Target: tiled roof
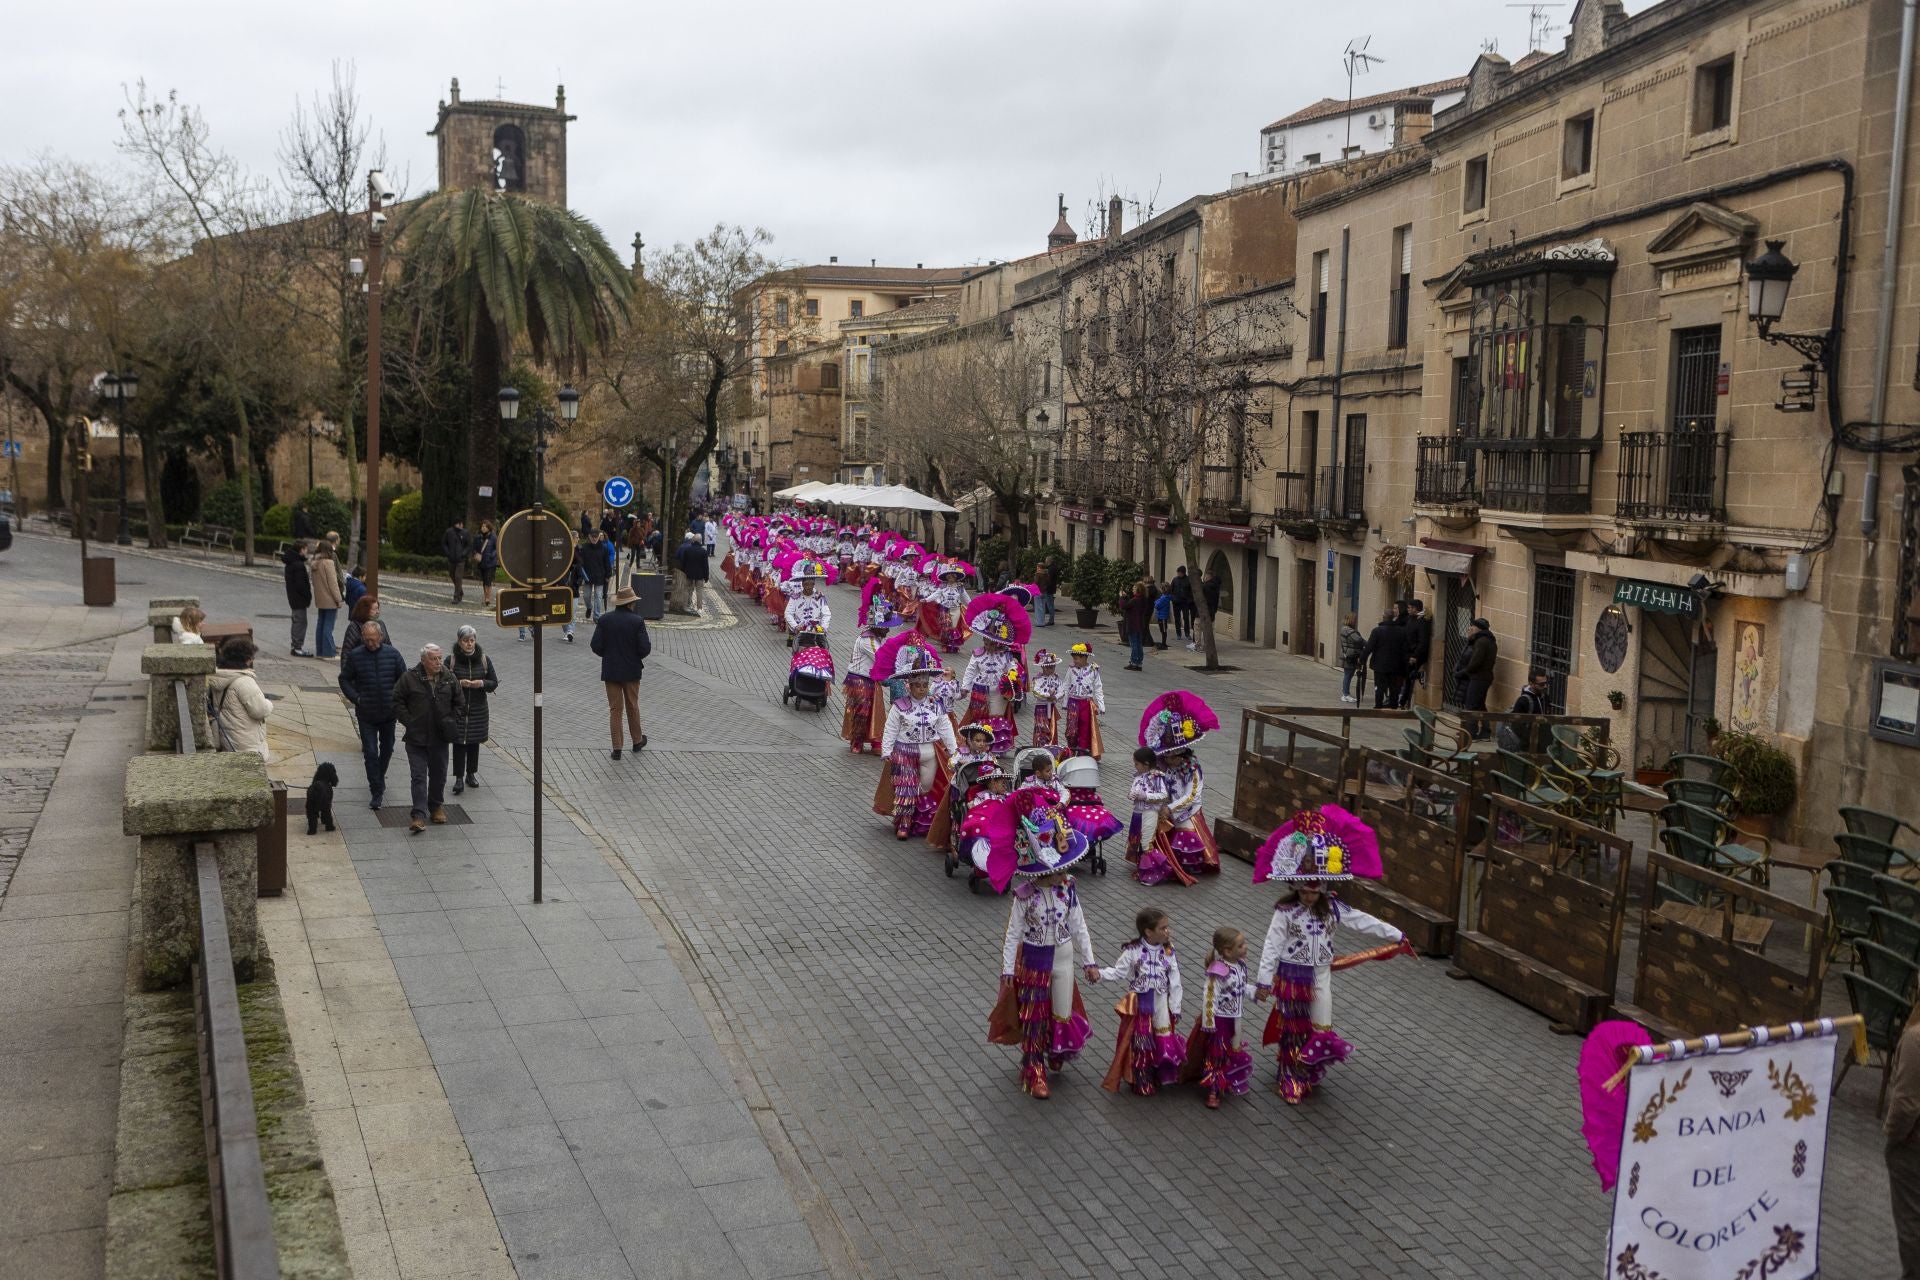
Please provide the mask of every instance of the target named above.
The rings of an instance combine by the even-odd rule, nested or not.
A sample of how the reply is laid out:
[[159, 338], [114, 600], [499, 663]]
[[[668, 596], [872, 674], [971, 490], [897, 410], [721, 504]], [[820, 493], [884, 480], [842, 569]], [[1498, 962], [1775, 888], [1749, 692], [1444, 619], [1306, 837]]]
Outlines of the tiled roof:
[[1346, 99], [1324, 98], [1266, 126], [1264, 132], [1361, 111], [1410, 99], [1429, 98], [1442, 93], [1465, 91], [1468, 77], [1462, 76], [1454, 78], [1356, 98], [1350, 104]]
[[860, 267], [848, 264], [828, 264], [799, 267], [795, 273], [803, 282], [820, 284], [893, 285], [933, 284], [957, 284], [973, 269], [964, 267], [944, 268]]

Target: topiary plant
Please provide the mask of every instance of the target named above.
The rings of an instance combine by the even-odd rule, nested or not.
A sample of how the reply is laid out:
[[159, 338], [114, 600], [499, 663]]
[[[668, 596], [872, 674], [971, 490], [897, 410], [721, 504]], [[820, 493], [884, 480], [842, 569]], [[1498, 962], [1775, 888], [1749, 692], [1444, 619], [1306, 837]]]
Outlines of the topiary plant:
[[1073, 569], [1068, 585], [1068, 593], [1083, 609], [1098, 609], [1110, 599], [1108, 588], [1108, 562], [1102, 555], [1090, 549], [1073, 562]]
[[285, 504], [278, 504], [269, 508], [261, 515], [259, 531], [262, 536], [269, 539], [287, 539], [291, 536], [292, 509]]
[[[242, 493], [239, 480], [228, 480], [206, 495], [202, 505], [201, 515], [205, 523], [238, 530], [244, 522]], [[262, 511], [259, 478], [248, 476], [252, 488], [256, 517]]]
[[416, 491], [404, 494], [393, 501], [388, 509], [384, 526], [385, 541], [397, 549], [411, 551], [414, 547], [421, 513], [422, 495]]
[[1755, 817], [1783, 814], [1793, 807], [1797, 798], [1797, 771], [1791, 758], [1771, 742], [1755, 733], [1736, 731], [1721, 734], [1715, 742], [1715, 752], [1732, 766], [1731, 788], [1738, 816]]
[[352, 518], [347, 506], [330, 488], [322, 486], [310, 490], [296, 501], [304, 502], [313, 521], [316, 534], [324, 536], [327, 532], [340, 532], [345, 538]]

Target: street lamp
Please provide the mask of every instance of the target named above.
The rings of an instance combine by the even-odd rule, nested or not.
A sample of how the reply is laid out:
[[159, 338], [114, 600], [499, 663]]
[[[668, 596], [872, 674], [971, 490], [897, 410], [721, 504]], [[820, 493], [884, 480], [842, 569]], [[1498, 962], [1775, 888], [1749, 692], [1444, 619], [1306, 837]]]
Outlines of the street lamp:
[[1798, 265], [1783, 253], [1784, 240], [1768, 240], [1766, 244], [1766, 252], [1744, 265], [1748, 281], [1747, 311], [1763, 341], [1787, 346], [1804, 356], [1817, 367], [1825, 365], [1831, 350], [1832, 336], [1829, 332], [1802, 334], [1773, 332], [1772, 326], [1781, 321]]
[[139, 377], [136, 372], [129, 370], [123, 373], [107, 372], [99, 380], [98, 393], [113, 416], [118, 444], [118, 527], [116, 541], [121, 546], [131, 545], [130, 527], [128, 517], [126, 438], [124, 422], [116, 407], [119, 403], [131, 401], [137, 393]]
[[389, 216], [382, 211], [382, 205], [396, 197], [383, 171], [375, 168], [368, 173], [368, 258], [364, 269], [368, 332], [366, 421], [367, 425], [367, 462], [364, 564], [366, 568], [365, 582], [369, 592], [377, 596], [379, 588], [380, 524], [380, 471], [381, 321], [383, 225]]

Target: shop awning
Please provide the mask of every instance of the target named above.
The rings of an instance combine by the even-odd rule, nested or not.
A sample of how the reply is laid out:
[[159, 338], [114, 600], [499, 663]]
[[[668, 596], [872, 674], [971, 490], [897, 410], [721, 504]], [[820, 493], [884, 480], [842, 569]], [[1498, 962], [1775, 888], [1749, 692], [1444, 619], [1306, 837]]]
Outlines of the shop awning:
[[776, 495], [807, 504], [859, 507], [877, 510], [899, 510], [948, 514], [957, 513], [957, 508], [901, 485], [872, 486], [815, 483]]
[[1470, 553], [1419, 545], [1406, 547], [1405, 560], [1409, 568], [1423, 568], [1450, 574], [1465, 574], [1471, 571], [1474, 555]]
[[776, 492], [773, 496], [777, 498], [804, 498], [820, 490], [832, 487], [822, 482], [814, 481], [809, 481]]

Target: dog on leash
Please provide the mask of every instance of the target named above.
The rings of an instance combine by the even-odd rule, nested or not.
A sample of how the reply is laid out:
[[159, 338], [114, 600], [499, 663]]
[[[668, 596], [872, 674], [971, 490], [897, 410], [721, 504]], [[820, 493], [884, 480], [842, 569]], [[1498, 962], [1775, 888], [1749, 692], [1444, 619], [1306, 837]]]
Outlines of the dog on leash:
[[335, 830], [332, 806], [334, 791], [339, 781], [336, 767], [331, 763], [321, 763], [307, 789], [305, 807], [308, 835], [317, 834], [320, 823], [324, 821], [326, 830], [330, 832]]

